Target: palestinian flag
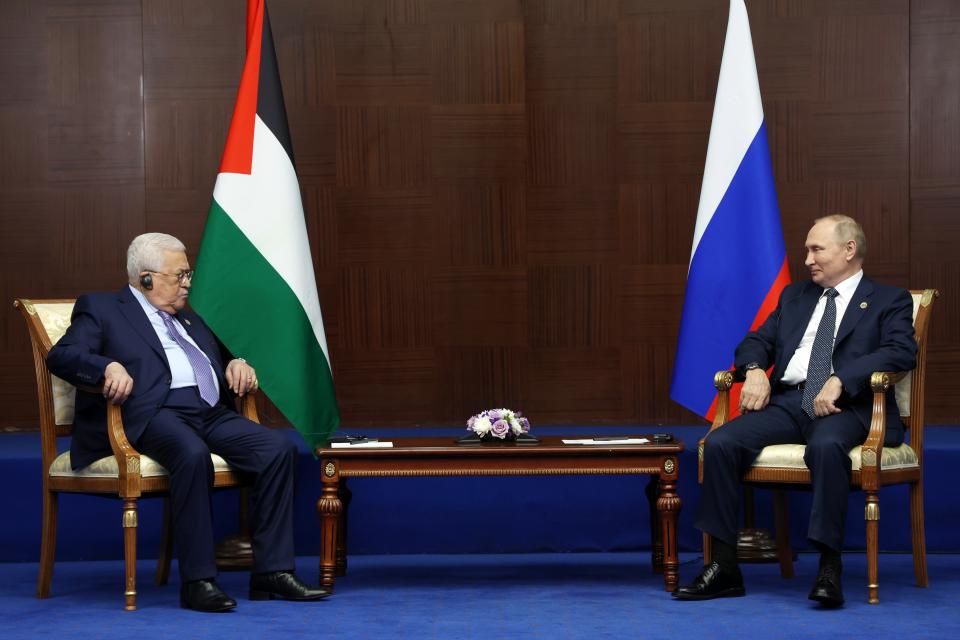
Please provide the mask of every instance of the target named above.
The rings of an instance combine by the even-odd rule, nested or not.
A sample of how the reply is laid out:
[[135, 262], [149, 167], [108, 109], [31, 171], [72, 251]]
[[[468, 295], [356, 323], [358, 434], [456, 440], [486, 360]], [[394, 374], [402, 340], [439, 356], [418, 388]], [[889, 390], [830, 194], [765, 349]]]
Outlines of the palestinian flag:
[[312, 449], [323, 443], [338, 426], [339, 417], [303, 210], [268, 15], [264, 0], [248, 0], [246, 58], [235, 107], [196, 265], [190, 303], [232, 353], [243, 357], [256, 369], [261, 388], [298, 431]]

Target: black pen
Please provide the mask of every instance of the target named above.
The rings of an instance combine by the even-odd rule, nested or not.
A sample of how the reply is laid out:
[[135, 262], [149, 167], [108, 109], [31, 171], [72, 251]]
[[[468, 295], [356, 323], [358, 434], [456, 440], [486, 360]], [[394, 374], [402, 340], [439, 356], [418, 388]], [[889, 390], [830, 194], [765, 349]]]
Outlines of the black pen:
[[379, 441], [375, 438], [358, 438], [356, 439], [352, 439], [349, 443], [352, 447], [352, 445], [368, 443], [374, 443]]
[[607, 437], [593, 437], [592, 440], [596, 442], [597, 441], [619, 441], [628, 440], [632, 438], [631, 436], [609, 436]]

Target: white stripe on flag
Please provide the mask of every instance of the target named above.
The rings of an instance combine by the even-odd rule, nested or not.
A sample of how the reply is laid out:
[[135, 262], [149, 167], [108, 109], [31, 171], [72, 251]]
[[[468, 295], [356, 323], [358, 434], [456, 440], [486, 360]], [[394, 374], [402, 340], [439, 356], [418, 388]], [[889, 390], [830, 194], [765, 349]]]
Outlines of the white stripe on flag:
[[314, 334], [329, 364], [330, 359], [324, 332], [298, 181], [294, 168], [287, 153], [266, 124], [257, 116], [255, 120], [251, 174], [219, 173], [214, 190], [214, 198], [253, 245], [279, 274], [298, 298], [312, 326]]
[[691, 254], [692, 260], [700, 241], [742, 160], [762, 124], [763, 112], [748, 18], [743, 0], [731, 0], [731, 5], [706, 160]]

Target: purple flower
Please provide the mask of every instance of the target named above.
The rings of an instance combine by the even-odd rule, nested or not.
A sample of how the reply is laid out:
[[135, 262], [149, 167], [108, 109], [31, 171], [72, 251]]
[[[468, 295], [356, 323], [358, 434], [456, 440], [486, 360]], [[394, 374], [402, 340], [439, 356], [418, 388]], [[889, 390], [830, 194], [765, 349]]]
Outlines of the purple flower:
[[474, 425], [478, 417], [479, 416], [474, 416], [470, 417], [467, 423], [467, 430], [473, 430]]
[[502, 416], [499, 410], [494, 409], [487, 412], [489, 418], [494, 422], [501, 419]]
[[504, 420], [498, 420], [493, 423], [492, 430], [492, 435], [497, 438], [504, 439], [510, 430], [509, 424]]
[[520, 417], [519, 420], [521, 427], [522, 433], [526, 433], [530, 431], [530, 424], [528, 419], [524, 417]]

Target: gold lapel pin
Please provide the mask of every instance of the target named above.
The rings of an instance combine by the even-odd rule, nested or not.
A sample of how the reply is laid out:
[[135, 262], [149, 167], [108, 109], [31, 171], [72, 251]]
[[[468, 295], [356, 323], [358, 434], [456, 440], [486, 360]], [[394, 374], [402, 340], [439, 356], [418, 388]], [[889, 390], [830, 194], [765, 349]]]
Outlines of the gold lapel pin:
[[861, 309], [865, 309], [868, 307], [868, 303], [866, 301], [862, 301], [859, 305]]

